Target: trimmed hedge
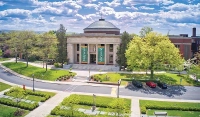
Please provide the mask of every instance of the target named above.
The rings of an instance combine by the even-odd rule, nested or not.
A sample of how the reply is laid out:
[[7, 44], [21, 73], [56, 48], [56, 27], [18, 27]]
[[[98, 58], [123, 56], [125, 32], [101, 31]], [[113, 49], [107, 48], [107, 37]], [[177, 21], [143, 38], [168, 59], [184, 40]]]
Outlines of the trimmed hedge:
[[10, 99], [4, 98], [0, 98], [0, 104], [8, 105], [9, 106], [18, 107], [22, 109], [29, 110], [31, 111], [32, 110], [38, 107], [39, 106], [38, 103], [32, 103], [34, 104], [23, 102], [19, 102], [17, 105], [17, 102], [15, 102]]
[[[97, 107], [109, 108], [110, 106], [109, 104], [115, 99], [117, 98], [108, 97], [96, 96], [95, 98], [95, 102]], [[70, 95], [70, 97], [73, 96], [73, 98], [76, 98], [76, 96], [80, 96], [81, 100], [79, 100], [78, 104], [83, 105], [93, 106], [93, 96], [84, 95], [80, 95], [72, 94], [74, 95]], [[131, 105], [131, 100], [129, 99], [124, 99], [127, 105], [128, 106], [126, 106], [129, 111], [131, 106], [130, 103]], [[68, 103], [66, 103], [68, 98], [65, 98], [62, 103], [62, 105], [66, 105]]]
[[140, 109], [142, 114], [146, 114], [146, 109], [164, 110], [173, 110], [188, 111], [200, 111], [200, 103], [196, 103], [182, 102], [173, 102], [157, 101], [152, 101], [140, 100]]
[[[47, 100], [52, 96], [41, 92], [34, 92], [30, 90], [25, 90], [26, 94], [38, 96], [43, 97], [45, 98], [41, 100], [41, 102], [45, 102]], [[5, 94], [3, 95], [7, 95], [14, 92], [16, 90], [13, 88], [8, 91], [3, 93]]]
[[[72, 111], [68, 110], [63, 110], [59, 108], [61, 107], [57, 106], [51, 111], [51, 115], [55, 115], [65, 117], [72, 117]], [[84, 112], [75, 111], [73, 113], [73, 117], [87, 117], [89, 116], [83, 113]]]

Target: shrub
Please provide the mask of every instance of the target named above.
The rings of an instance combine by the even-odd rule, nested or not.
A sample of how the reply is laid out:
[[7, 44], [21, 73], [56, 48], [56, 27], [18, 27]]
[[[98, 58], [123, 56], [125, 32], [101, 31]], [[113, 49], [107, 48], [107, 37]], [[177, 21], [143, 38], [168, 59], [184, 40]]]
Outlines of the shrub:
[[140, 107], [140, 110], [142, 114], [146, 114], [146, 107], [142, 106], [144, 107]]
[[61, 68], [62, 67], [60, 63], [54, 63], [54, 66], [57, 68]]

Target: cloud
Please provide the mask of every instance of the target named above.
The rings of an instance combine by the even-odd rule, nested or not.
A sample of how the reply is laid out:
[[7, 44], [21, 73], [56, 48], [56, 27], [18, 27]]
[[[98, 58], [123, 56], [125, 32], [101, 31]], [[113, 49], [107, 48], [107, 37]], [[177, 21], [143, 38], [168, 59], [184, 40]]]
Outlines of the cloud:
[[165, 0], [124, 0], [123, 5], [132, 6], [130, 5], [144, 4], [149, 5], [147, 4], [151, 5], [149, 4], [153, 5], [161, 3], [164, 1], [167, 1]]
[[147, 10], [154, 10], [154, 8], [143, 6], [141, 6], [140, 9]]
[[116, 7], [120, 5], [121, 5], [120, 0], [114, 0], [111, 2], [103, 2], [106, 4], [111, 7]]
[[165, 0], [161, 3], [164, 5], [167, 5], [174, 4], [174, 1], [170, 0]]
[[174, 4], [170, 6], [166, 7], [166, 9], [170, 9], [176, 11], [184, 11], [188, 10], [190, 6], [182, 3], [177, 3], [175, 4]]
[[5, 17], [19, 18], [24, 19], [30, 16], [31, 12], [32, 11], [21, 9], [7, 9], [9, 10], [0, 11], [0, 18]]
[[98, 10], [99, 6], [100, 5], [94, 4], [85, 4], [85, 7], [90, 8], [95, 8], [93, 9]]
[[5, 3], [1, 1], [0, 2], [0, 6], [3, 6]]

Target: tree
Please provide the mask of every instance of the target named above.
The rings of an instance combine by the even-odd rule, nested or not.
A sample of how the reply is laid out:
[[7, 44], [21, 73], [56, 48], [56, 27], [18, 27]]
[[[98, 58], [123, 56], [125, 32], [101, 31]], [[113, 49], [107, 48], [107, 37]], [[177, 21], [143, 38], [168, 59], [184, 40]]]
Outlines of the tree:
[[53, 57], [54, 59], [56, 54], [57, 48], [56, 49], [57, 43], [57, 39], [55, 35], [55, 34], [48, 32], [49, 33], [44, 33], [40, 35], [38, 39], [40, 39], [36, 42], [38, 42], [37, 47], [38, 45], [38, 57], [39, 55], [42, 59], [43, 57], [43, 62], [45, 59], [46, 63], [46, 72], [47, 70], [47, 63], [49, 58], [53, 59]]
[[62, 69], [63, 67], [64, 62], [68, 62], [67, 59], [67, 43], [66, 34], [65, 36], [66, 30], [65, 28], [61, 23], [60, 26], [59, 30], [57, 30], [56, 35], [58, 39], [58, 46], [57, 44], [58, 48], [58, 57], [57, 58], [58, 62], [62, 63], [61, 64]]
[[151, 32], [146, 35], [146, 36], [142, 38], [138, 36], [135, 36], [133, 40], [129, 43], [128, 48], [126, 51], [127, 64], [129, 65], [132, 70], [134, 67], [138, 67], [143, 68], [145, 67], [151, 70], [151, 78], [153, 78], [154, 70], [157, 64], [158, 65], [160, 66], [166, 64], [176, 67], [183, 64], [183, 59], [179, 53], [179, 51], [169, 39], [168, 37], [154, 32]]
[[22, 42], [23, 42], [20, 38], [20, 32], [18, 31], [12, 31], [14, 32], [10, 32], [9, 35], [10, 39], [8, 40], [6, 40], [6, 42], [9, 46], [9, 50], [10, 48], [11, 52], [15, 54], [15, 61], [17, 64], [17, 55], [19, 54], [20, 50], [20, 49], [22, 46]]
[[153, 31], [153, 28], [149, 27], [143, 27], [140, 32], [140, 36], [143, 37], [144, 37], [149, 33]]
[[131, 39], [131, 37], [128, 32], [125, 31], [125, 33], [124, 31], [121, 37], [121, 44], [118, 48], [117, 55], [117, 60], [116, 61], [120, 67], [122, 66], [126, 67], [127, 65], [127, 60], [125, 56], [125, 52], [127, 48], [127, 46]]
[[124, 100], [125, 99], [116, 98], [118, 99], [113, 100], [109, 105], [109, 107], [113, 109], [112, 112], [113, 110], [115, 115], [113, 116], [117, 117], [122, 116], [124, 117], [126, 113], [127, 114], [131, 113], [129, 112], [125, 112], [128, 111], [127, 107], [128, 107]]
[[196, 62], [200, 67], [200, 45], [198, 50], [194, 55], [195, 59], [196, 57]]
[[199, 77], [200, 79], [200, 71], [199, 73], [200, 69], [200, 66], [196, 65], [192, 64], [194, 65], [191, 65], [190, 69], [188, 70], [188, 74], [194, 75], [196, 79], [194, 80], [198, 80]]

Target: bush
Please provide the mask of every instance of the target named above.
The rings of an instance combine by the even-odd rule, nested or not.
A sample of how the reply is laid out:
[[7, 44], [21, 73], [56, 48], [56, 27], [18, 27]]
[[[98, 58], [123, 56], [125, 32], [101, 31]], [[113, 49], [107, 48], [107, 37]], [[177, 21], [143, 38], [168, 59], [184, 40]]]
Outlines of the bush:
[[142, 114], [146, 114], [146, 107], [142, 106], [144, 107], [140, 107], [140, 110]]
[[17, 105], [17, 102], [15, 102], [10, 99], [4, 98], [0, 98], [0, 104], [8, 105], [9, 106], [18, 107], [22, 109], [29, 110], [31, 111], [32, 110], [38, 107], [39, 106], [38, 103], [32, 103], [34, 104], [23, 102], [19, 102]]
[[60, 63], [54, 63], [54, 66], [57, 68], [61, 68], [62, 67]]

